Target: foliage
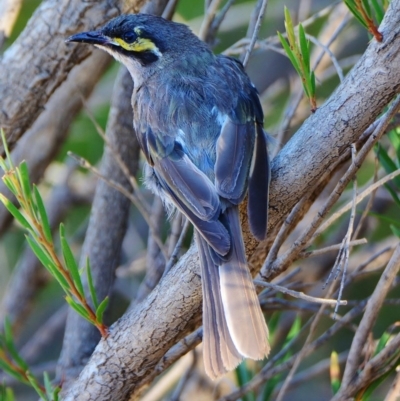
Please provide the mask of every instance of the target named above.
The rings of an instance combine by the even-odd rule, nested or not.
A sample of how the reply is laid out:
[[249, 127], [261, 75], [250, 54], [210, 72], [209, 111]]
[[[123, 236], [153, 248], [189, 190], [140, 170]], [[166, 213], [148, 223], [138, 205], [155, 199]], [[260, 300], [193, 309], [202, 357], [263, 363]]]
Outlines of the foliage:
[[88, 260], [86, 268], [92, 301], [95, 309], [93, 310], [86, 299], [79, 269], [71, 249], [66, 239], [64, 225], [60, 224], [59, 235], [64, 262], [57, 256], [47, 215], [42, 198], [37, 187], [30, 185], [28, 169], [26, 162], [22, 162], [19, 167], [14, 167], [10, 154], [7, 147], [3, 131], [1, 130], [2, 139], [6, 153], [7, 159], [0, 158], [0, 167], [4, 170], [3, 182], [10, 191], [16, 198], [19, 204], [20, 210], [7, 198], [0, 193], [0, 200], [7, 209], [28, 233], [26, 239], [30, 247], [42, 264], [58, 282], [66, 294], [65, 299], [70, 306], [85, 319], [95, 325], [103, 336], [107, 336], [107, 328], [103, 322], [103, 314], [108, 303], [108, 297], [99, 304], [96, 296], [91, 277], [90, 266]]

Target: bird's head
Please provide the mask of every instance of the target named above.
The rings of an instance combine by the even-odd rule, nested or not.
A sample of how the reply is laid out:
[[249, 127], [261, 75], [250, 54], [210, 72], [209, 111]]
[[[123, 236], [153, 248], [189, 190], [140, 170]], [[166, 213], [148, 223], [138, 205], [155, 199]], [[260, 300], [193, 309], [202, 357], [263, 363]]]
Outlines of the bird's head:
[[119, 16], [111, 20], [100, 29], [93, 31], [83, 32], [73, 35], [66, 40], [68, 42], [77, 42], [91, 44], [104, 50], [111, 54], [113, 57], [127, 66], [133, 76], [135, 76], [138, 70], [149, 69], [158, 65], [167, 65], [170, 60], [176, 59], [189, 49], [200, 49], [204, 48], [204, 44], [193, 34], [187, 26], [166, 20], [160, 17], [147, 14], [128, 14]]

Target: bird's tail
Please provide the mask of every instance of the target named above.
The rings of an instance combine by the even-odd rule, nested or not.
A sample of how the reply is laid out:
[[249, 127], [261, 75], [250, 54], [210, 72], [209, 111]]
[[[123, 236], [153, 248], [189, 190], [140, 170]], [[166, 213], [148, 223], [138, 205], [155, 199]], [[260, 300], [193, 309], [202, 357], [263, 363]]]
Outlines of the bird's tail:
[[228, 329], [221, 297], [218, 261], [215, 252], [201, 236], [196, 232], [196, 240], [200, 257], [203, 298], [203, 357], [206, 374], [213, 379], [217, 378], [236, 367], [241, 362], [243, 358], [238, 352], [232, 340]]
[[232, 241], [230, 258], [222, 263], [219, 270], [221, 297], [226, 321], [231, 338], [237, 350], [242, 356], [257, 360], [262, 359], [267, 356], [270, 350], [268, 339], [268, 329], [259, 302], [252, 278], [247, 265], [239, 217], [238, 207], [230, 207], [224, 213], [228, 221]]
[[196, 233], [196, 239], [200, 256], [200, 261], [202, 276], [203, 300], [203, 356], [206, 373], [214, 379], [233, 369], [246, 357], [254, 359], [261, 359], [268, 355], [270, 349], [268, 341], [268, 330], [259, 303], [250, 273], [247, 266], [237, 207], [231, 207], [224, 213], [231, 236], [231, 250], [226, 260], [218, 255], [200, 235]]

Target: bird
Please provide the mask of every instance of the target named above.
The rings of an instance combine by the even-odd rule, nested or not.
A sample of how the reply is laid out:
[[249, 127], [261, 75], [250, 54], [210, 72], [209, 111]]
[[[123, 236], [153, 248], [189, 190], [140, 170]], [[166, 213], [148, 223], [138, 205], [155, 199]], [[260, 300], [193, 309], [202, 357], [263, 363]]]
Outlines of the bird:
[[167, 210], [178, 210], [193, 224], [200, 263], [203, 299], [203, 357], [206, 374], [215, 380], [233, 369], [246, 358], [260, 360], [269, 355], [268, 330], [247, 263], [238, 207], [247, 198], [247, 210], [249, 226], [254, 237], [261, 241], [266, 238], [270, 167], [266, 134], [263, 128], [264, 116], [257, 91], [238, 59], [216, 54], [185, 25], [152, 15], [140, 14], [121, 14], [96, 30], [76, 33], [65, 41], [91, 44], [105, 51], [126, 66], [135, 82], [131, 100], [133, 109], [133, 126], [146, 160], [145, 183], [153, 192], [161, 197]]

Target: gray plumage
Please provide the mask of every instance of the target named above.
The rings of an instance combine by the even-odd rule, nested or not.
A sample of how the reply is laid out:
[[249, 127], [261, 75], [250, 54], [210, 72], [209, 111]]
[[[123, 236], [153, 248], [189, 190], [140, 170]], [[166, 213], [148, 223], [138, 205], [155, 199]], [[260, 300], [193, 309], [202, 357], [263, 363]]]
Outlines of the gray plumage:
[[269, 164], [265, 134], [262, 128], [263, 114], [256, 90], [245, 73], [241, 63], [229, 57], [217, 56], [184, 25], [175, 23], [151, 15], [140, 14], [119, 16], [99, 30], [75, 35], [68, 40], [94, 44], [107, 51], [127, 66], [135, 83], [132, 98], [134, 117], [134, 127], [148, 164], [146, 175], [147, 185], [163, 199], [166, 204], [176, 206], [196, 227], [196, 240], [200, 256], [203, 294], [204, 358], [206, 371], [210, 377], [216, 378], [235, 367], [245, 357], [261, 359], [269, 354], [268, 331], [247, 265], [239, 218], [238, 207], [248, 192], [248, 210], [250, 229], [257, 239], [262, 240], [266, 237], [269, 176]]

